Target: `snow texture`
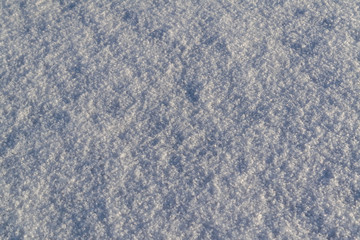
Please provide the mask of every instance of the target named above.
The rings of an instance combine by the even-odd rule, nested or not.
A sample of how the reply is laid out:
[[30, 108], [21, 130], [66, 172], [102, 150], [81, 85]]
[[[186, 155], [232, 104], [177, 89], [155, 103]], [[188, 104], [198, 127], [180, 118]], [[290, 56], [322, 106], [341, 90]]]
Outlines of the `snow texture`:
[[1, 0], [0, 20], [0, 239], [7, 239], [212, 239], [360, 239], [360, 2], [355, 0], [24, 0]]

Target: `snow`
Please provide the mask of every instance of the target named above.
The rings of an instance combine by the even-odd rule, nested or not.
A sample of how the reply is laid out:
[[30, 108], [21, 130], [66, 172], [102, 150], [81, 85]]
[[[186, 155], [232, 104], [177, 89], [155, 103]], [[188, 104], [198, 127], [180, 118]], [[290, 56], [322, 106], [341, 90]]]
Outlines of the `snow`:
[[360, 239], [360, 24], [360, 4], [351, 0], [242, 0], [80, 0], [35, 0], [31, 1], [5, 0], [1, 2], [0, 25], [0, 239], [350, 239]]

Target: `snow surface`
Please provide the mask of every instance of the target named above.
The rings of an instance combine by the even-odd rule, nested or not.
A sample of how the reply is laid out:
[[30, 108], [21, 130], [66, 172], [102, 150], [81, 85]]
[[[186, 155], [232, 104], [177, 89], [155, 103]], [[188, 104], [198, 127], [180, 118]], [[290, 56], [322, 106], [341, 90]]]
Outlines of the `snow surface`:
[[360, 2], [355, 0], [74, 0], [1, 0], [0, 18], [0, 239], [7, 239], [321, 239], [360, 239]]

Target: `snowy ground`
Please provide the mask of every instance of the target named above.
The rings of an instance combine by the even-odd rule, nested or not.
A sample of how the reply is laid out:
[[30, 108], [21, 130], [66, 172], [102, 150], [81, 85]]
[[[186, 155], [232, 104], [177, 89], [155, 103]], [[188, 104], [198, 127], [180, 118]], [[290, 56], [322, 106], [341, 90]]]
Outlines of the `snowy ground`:
[[236, 239], [360, 239], [360, 2], [355, 0], [62, 0], [2, 0], [0, 15], [0, 239], [9, 239]]

